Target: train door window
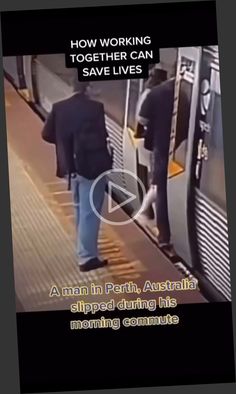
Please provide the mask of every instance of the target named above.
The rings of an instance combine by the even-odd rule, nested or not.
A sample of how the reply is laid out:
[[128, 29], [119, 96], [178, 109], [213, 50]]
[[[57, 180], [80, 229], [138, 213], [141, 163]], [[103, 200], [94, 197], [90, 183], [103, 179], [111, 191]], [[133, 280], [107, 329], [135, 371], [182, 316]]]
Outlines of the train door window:
[[203, 166], [200, 183], [201, 190], [206, 196], [215, 202], [218, 206], [224, 210], [226, 210], [226, 201], [225, 178], [224, 152], [223, 141], [222, 111], [221, 104], [220, 81], [219, 72], [213, 69], [212, 68], [211, 77], [211, 95], [208, 112], [206, 117], [206, 121], [210, 126], [209, 130], [205, 134], [205, 144], [207, 148], [207, 160], [203, 162]]
[[174, 109], [174, 120], [175, 124], [174, 131], [174, 136], [172, 136], [173, 142], [171, 142], [174, 146], [170, 146], [171, 154], [171, 162], [172, 166], [177, 173], [184, 171], [186, 163], [187, 149], [190, 116], [192, 99], [193, 88], [194, 78], [195, 62], [186, 58], [182, 57], [181, 60], [180, 67], [177, 72], [176, 81], [176, 88], [177, 92], [176, 99], [176, 109]]
[[168, 78], [175, 74], [176, 73], [176, 69], [178, 52], [178, 48], [162, 48], [159, 50], [160, 56], [159, 68], [166, 70]]
[[71, 86], [73, 82], [74, 69], [68, 68], [65, 65], [65, 55], [63, 54], [52, 54], [48, 55], [38, 55], [35, 60], [41, 64], [60, 78], [69, 85]]
[[[94, 99], [96, 99], [100, 101], [104, 104], [106, 112], [111, 118], [113, 120], [119, 124], [119, 126], [123, 127], [125, 109], [126, 93], [127, 80], [118, 80], [116, 81], [105, 81], [93, 82], [91, 83], [92, 89], [92, 95], [94, 95]], [[41, 55], [37, 56], [37, 61], [49, 70], [51, 71], [59, 77], [70, 86], [73, 84], [73, 79], [75, 70], [70, 68], [66, 68], [65, 63], [65, 54], [57, 54], [55, 55]]]

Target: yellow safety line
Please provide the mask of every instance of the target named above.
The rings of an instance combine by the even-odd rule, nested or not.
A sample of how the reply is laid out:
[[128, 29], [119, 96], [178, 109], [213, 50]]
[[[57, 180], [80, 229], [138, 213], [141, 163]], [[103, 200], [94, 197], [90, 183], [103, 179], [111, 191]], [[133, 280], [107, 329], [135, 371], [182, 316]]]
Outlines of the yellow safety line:
[[127, 130], [130, 137], [132, 143], [135, 148], [138, 146], [138, 138], [137, 140], [134, 136], [134, 132], [133, 129], [132, 129], [128, 127]]
[[178, 175], [184, 171], [184, 168], [177, 163], [172, 160], [169, 163], [168, 173], [168, 177], [170, 178], [174, 177]]
[[11, 105], [7, 99], [5, 97], [5, 104], [6, 108], [11, 106]]
[[30, 101], [31, 97], [30, 96], [29, 90], [27, 89], [19, 89], [18, 91], [21, 96], [27, 101]]

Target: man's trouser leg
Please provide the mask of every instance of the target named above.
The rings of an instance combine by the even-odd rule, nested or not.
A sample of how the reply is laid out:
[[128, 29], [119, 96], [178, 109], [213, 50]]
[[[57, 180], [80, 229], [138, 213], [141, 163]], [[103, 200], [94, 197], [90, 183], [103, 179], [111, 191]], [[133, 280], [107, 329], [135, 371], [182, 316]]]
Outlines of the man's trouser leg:
[[157, 226], [159, 233], [158, 239], [160, 244], [169, 244], [170, 240], [170, 232], [168, 212], [167, 186], [168, 168], [168, 159], [169, 159], [168, 155], [164, 155], [160, 152], [156, 152], [155, 159], [155, 169], [157, 185], [156, 213]]
[[[99, 258], [98, 251], [98, 237], [100, 225], [100, 221], [99, 214], [101, 213], [105, 194], [106, 181], [105, 177], [96, 183], [96, 187], [94, 189], [92, 198], [94, 206], [95, 207], [91, 206], [90, 199], [90, 193], [94, 180], [89, 180], [80, 176], [78, 177], [79, 183], [79, 222], [77, 240], [78, 249], [77, 253], [79, 260], [79, 264], [83, 264], [93, 258]], [[97, 211], [95, 214], [94, 207]]]
[[79, 209], [80, 211], [79, 202], [79, 183], [78, 176], [75, 176], [75, 177], [71, 179], [71, 188], [72, 192], [73, 200], [75, 215], [75, 220], [76, 238], [76, 253], [78, 250], [78, 237], [79, 219]]
[[148, 216], [148, 211], [152, 206], [153, 202], [154, 204], [156, 200], [156, 185], [151, 185], [147, 193], [144, 197], [142, 204], [142, 205], [139, 212], [140, 214], [144, 214]]

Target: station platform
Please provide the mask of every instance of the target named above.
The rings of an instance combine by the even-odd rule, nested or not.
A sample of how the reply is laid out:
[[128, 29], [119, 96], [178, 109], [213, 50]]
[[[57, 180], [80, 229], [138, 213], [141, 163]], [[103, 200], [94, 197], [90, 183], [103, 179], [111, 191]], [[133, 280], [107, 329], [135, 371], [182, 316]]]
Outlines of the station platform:
[[[133, 222], [123, 226], [113, 226], [102, 222], [99, 240], [99, 248], [102, 256], [109, 259], [108, 267], [86, 273], [81, 273], [77, 265], [74, 247], [75, 243], [74, 214], [71, 195], [67, 190], [67, 184], [56, 177], [55, 172], [56, 167], [54, 146], [46, 143], [41, 139], [42, 121], [38, 116], [15, 90], [9, 82], [5, 80], [5, 96], [8, 148], [10, 187], [12, 227], [14, 262], [14, 274], [17, 303], [17, 311], [35, 311], [68, 309], [72, 302], [79, 299], [70, 297], [49, 297], [49, 293], [52, 286], [56, 284], [59, 288], [67, 286], [78, 286], [91, 283], [102, 284], [109, 282], [120, 284], [130, 281], [135, 281], [141, 287], [147, 279], [153, 282], [178, 281], [185, 277], [151, 241], [145, 233]], [[145, 299], [169, 295], [175, 298], [178, 303], [203, 303], [207, 301], [198, 290], [190, 290], [165, 293], [145, 293]], [[115, 212], [126, 220], [127, 215], [120, 209]], [[103, 301], [108, 301], [111, 296], [96, 296]], [[86, 296], [86, 302], [94, 300], [94, 296]], [[126, 299], [134, 299], [135, 295], [126, 295]], [[124, 294], [112, 298], [118, 299], [124, 298]]]

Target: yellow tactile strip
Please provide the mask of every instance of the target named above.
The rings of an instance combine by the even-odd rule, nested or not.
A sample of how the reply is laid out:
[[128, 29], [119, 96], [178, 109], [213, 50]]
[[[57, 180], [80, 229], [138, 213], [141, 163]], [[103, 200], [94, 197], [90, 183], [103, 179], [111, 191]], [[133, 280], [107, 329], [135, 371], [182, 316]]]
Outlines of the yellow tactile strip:
[[110, 258], [109, 269], [102, 269], [81, 274], [77, 267], [74, 252], [74, 243], [65, 231], [43, 198], [26, 172], [20, 160], [9, 147], [9, 160], [11, 207], [13, 241], [15, 286], [18, 297], [26, 311], [68, 308], [73, 298], [49, 298], [48, 294], [52, 285], [62, 286], [75, 286], [95, 282], [101, 284], [108, 280], [112, 282], [117, 274], [127, 276], [136, 272], [138, 268], [142, 270], [141, 262], [137, 261], [130, 262], [123, 256], [118, 244], [111, 240], [101, 231], [99, 247], [103, 256]]

